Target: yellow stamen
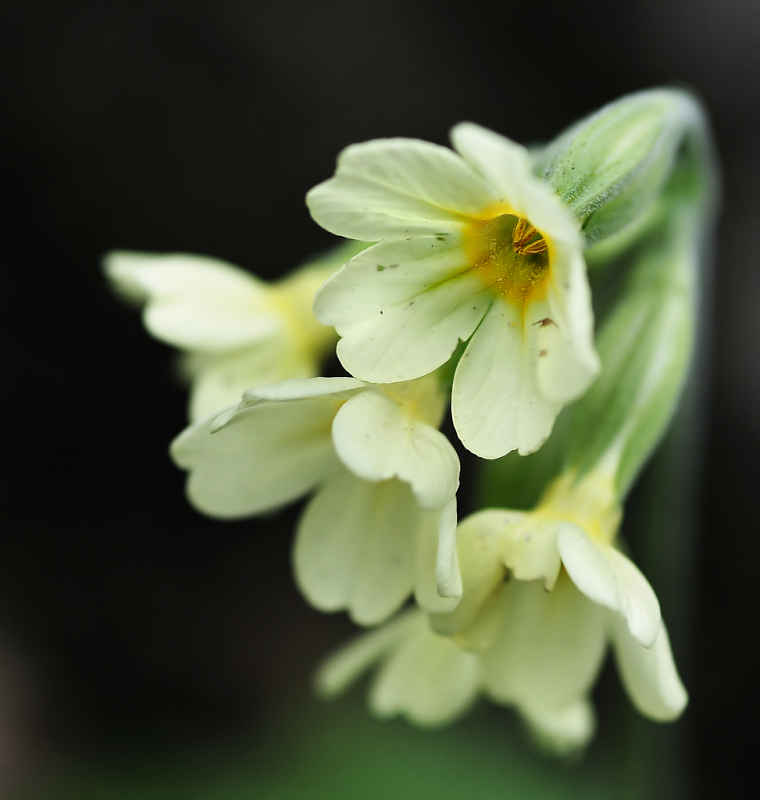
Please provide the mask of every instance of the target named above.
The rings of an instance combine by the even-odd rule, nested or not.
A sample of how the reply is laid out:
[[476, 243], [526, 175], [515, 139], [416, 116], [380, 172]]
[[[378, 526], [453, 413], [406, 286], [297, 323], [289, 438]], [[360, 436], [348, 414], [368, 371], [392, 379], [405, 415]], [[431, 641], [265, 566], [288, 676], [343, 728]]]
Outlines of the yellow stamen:
[[463, 244], [473, 271], [480, 276], [487, 286], [507, 299], [523, 305], [530, 300], [538, 299], [544, 295], [550, 266], [550, 252], [547, 242], [539, 231], [524, 218], [497, 207], [492, 214], [484, 213], [487, 218], [472, 220], [464, 230]]

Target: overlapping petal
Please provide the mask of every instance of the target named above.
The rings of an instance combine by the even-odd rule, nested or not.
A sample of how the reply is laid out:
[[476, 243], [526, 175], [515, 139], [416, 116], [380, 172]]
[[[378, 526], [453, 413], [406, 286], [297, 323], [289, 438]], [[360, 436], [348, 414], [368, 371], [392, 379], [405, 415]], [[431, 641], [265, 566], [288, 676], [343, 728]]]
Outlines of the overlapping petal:
[[341, 467], [324, 485], [310, 502], [299, 524], [294, 551], [295, 576], [299, 587], [311, 604], [323, 611], [346, 610], [358, 624], [373, 625], [381, 622], [397, 611], [412, 591], [415, 574], [417, 538], [423, 528], [426, 512], [420, 509], [407, 485], [395, 479], [375, 484], [360, 479]]
[[183, 370], [193, 381], [189, 402], [189, 417], [191, 421], [196, 421], [240, 398], [249, 387], [273, 383], [287, 379], [305, 379], [313, 376], [316, 368], [315, 360], [293, 350], [277, 336], [241, 350], [217, 354], [188, 354], [183, 359]]
[[403, 641], [419, 627], [419, 615], [411, 610], [400, 615], [388, 623], [357, 637], [328, 658], [322, 665], [315, 676], [315, 686], [318, 693], [325, 697], [332, 697], [344, 691], [363, 674]]
[[459, 461], [455, 451], [445, 436], [430, 426], [416, 420], [402, 410], [399, 404], [378, 390], [368, 389], [350, 398], [340, 409], [335, 418], [332, 431], [335, 448], [339, 457], [353, 473], [369, 481], [380, 481], [397, 478], [410, 484], [420, 506], [427, 510], [439, 510], [454, 497], [458, 486], [459, 474]]
[[469, 516], [459, 524], [456, 537], [462, 585], [462, 598], [455, 610], [448, 613], [436, 615], [431, 618], [431, 625], [437, 632], [447, 635], [459, 634], [471, 627], [485, 604], [497, 590], [505, 578], [506, 570], [503, 563], [504, 537], [506, 530], [524, 515], [518, 512], [490, 509]]
[[457, 433], [466, 447], [480, 457], [494, 459], [516, 448], [522, 456], [538, 450], [548, 437], [561, 405], [545, 396], [538, 385], [536, 368], [540, 357], [539, 332], [541, 318], [534, 319], [535, 313], [525, 314], [521, 308], [502, 299], [495, 299], [481, 324], [475, 332], [457, 367], [452, 392], [452, 416]]
[[525, 519], [511, 526], [506, 532], [502, 554], [503, 561], [515, 579], [523, 581], [543, 581], [544, 587], [548, 592], [553, 588], [561, 569], [561, 560], [557, 545], [557, 534], [561, 524], [556, 520], [527, 515]]
[[267, 286], [249, 273], [217, 259], [188, 254], [155, 255], [116, 250], [105, 258], [106, 273], [124, 293], [147, 301], [144, 313], [145, 326], [155, 337], [175, 346], [198, 352], [215, 352], [234, 349], [274, 336], [281, 332], [283, 322]]
[[380, 241], [456, 230], [466, 214], [473, 213], [492, 202], [489, 185], [459, 156], [447, 148], [414, 139], [395, 138], [376, 140], [347, 147], [339, 157], [335, 177], [317, 186], [307, 194], [307, 203], [315, 220], [326, 229], [339, 235], [366, 241]]
[[171, 444], [171, 454], [177, 465], [190, 471], [186, 490], [192, 504], [210, 516], [233, 519], [262, 513], [279, 507], [311, 491], [339, 466], [331, 438], [331, 425], [341, 401], [328, 396], [294, 403], [262, 403], [248, 407], [232, 407], [219, 417], [212, 415], [192, 425], [180, 434]]
[[635, 706], [643, 715], [658, 721], [671, 721], [680, 716], [688, 702], [688, 696], [675, 666], [665, 625], [661, 624], [656, 640], [650, 648], [643, 647], [639, 641], [633, 637], [625, 619], [619, 614], [610, 614], [610, 631], [617, 665], [626, 690]]
[[577, 701], [588, 694], [601, 665], [605, 650], [606, 634], [602, 609], [583, 596], [565, 575], [561, 575], [552, 591], [546, 593], [541, 582], [510, 582], [504, 585], [499, 597], [502, 619], [498, 637], [491, 649], [482, 656], [483, 680], [487, 693], [497, 701], [529, 708], [557, 708]]
[[315, 298], [315, 313], [323, 323], [335, 325], [342, 335], [337, 350], [341, 362], [348, 371], [364, 380], [382, 383], [413, 379], [429, 373], [447, 361], [460, 341], [470, 336], [492, 302], [492, 297], [480, 280], [464, 269], [464, 255], [460, 247], [434, 236], [409, 241], [384, 243], [369, 249], [350, 262], [323, 287]]
[[661, 627], [661, 620], [659, 602], [649, 583], [636, 566], [626, 557], [612, 546], [596, 543], [583, 529], [571, 524], [564, 524], [558, 533], [557, 542], [563, 564], [578, 589], [595, 602], [621, 613], [627, 622], [631, 634], [644, 648], [653, 647]]
[[414, 594], [417, 605], [426, 612], [432, 614], [450, 612], [458, 603], [462, 594], [462, 584], [456, 547], [457, 529], [456, 500], [454, 499], [439, 512], [427, 512], [423, 514], [421, 527], [417, 536], [417, 547]]
[[556, 755], [566, 755], [585, 747], [593, 737], [596, 727], [596, 720], [593, 705], [586, 696], [558, 707], [539, 705], [521, 705], [519, 710], [538, 745]]
[[543, 308], [534, 310], [538, 319], [550, 321], [541, 325], [538, 332], [539, 353], [543, 354], [538, 361], [538, 382], [545, 395], [562, 404], [567, 403], [581, 396], [591, 384], [602, 368], [594, 345], [593, 330], [594, 326], [590, 290], [586, 276], [586, 269], [580, 248], [562, 243], [555, 243], [551, 270], [548, 278], [547, 297]]
[[408, 631], [406, 638], [395, 647], [380, 668], [370, 691], [370, 707], [380, 717], [401, 715], [421, 727], [437, 727], [447, 724], [466, 711], [478, 697], [480, 668], [477, 657], [459, 648], [449, 638], [438, 636], [430, 630], [423, 615], [418, 615]]

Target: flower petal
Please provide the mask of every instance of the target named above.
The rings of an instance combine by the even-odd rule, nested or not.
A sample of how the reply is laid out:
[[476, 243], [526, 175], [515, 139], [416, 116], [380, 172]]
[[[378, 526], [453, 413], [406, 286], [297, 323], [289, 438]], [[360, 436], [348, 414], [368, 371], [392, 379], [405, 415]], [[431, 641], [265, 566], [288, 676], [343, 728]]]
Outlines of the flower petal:
[[342, 693], [366, 671], [406, 639], [410, 632], [417, 631], [419, 626], [419, 614], [415, 611], [403, 613], [390, 622], [371, 631], [361, 634], [327, 659], [318, 670], [315, 679], [316, 690], [322, 697], [330, 698]]
[[527, 219], [548, 238], [555, 241], [575, 242], [578, 250], [582, 250], [577, 223], [550, 186], [532, 173], [530, 158], [527, 149], [505, 137], [472, 123], [461, 123], [452, 129], [451, 138], [454, 146], [474, 169], [489, 180], [500, 200], [512, 207], [517, 215]]
[[318, 366], [316, 361], [283, 345], [280, 339], [274, 338], [242, 350], [230, 353], [210, 354], [190, 354], [184, 357], [183, 368], [193, 381], [189, 403], [189, 416], [192, 421], [196, 421], [229, 404], [239, 402], [246, 390], [257, 385], [274, 383], [288, 379], [307, 379], [316, 374]]
[[538, 363], [538, 382], [545, 395], [563, 404], [572, 401], [583, 394], [601, 370], [601, 363], [594, 347], [591, 297], [583, 257], [579, 248], [569, 247], [561, 243], [554, 248], [545, 308], [536, 309], [540, 319], [551, 320], [551, 324], [542, 324], [538, 333], [539, 350], [543, 354]]
[[363, 625], [374, 625], [386, 619], [400, 607], [412, 591], [418, 539], [425, 513], [419, 509], [409, 488], [398, 480], [372, 484], [358, 478], [341, 468], [325, 484], [308, 505], [299, 524], [294, 551], [295, 573], [298, 586], [311, 604], [323, 611], [347, 610], [354, 621]]
[[455, 450], [444, 435], [430, 426], [413, 418], [402, 410], [401, 406], [382, 392], [368, 388], [350, 398], [337, 413], [332, 430], [334, 446], [339, 457], [352, 472], [368, 481], [384, 481], [395, 477], [410, 484], [420, 506], [429, 511], [439, 510], [454, 497], [458, 486], [459, 474], [459, 462]]
[[548, 437], [561, 405], [545, 397], [537, 383], [537, 363], [539, 358], [538, 326], [515, 304], [497, 298], [474, 334], [456, 370], [452, 393], [452, 414], [456, 430], [465, 447], [480, 457], [495, 459], [517, 448], [522, 456], [538, 450]]
[[315, 295], [314, 304], [315, 315], [322, 323], [342, 330], [388, 310], [396, 305], [409, 303], [431, 288], [454, 279], [469, 268], [459, 235], [442, 233], [436, 236], [425, 236], [376, 244], [356, 255], [324, 283]]
[[524, 515], [520, 513], [496, 509], [488, 509], [469, 516], [459, 524], [456, 537], [462, 585], [462, 597], [456, 609], [450, 612], [433, 616], [430, 620], [434, 630], [443, 635], [453, 635], [463, 633], [474, 623], [482, 608], [493, 596], [505, 579], [506, 573], [502, 559], [505, 531]]
[[660, 607], [656, 596], [647, 580], [629, 559], [611, 546], [597, 544], [579, 527], [567, 523], [562, 525], [556, 539], [563, 564], [578, 589], [590, 599], [614, 611], [619, 611], [626, 619], [631, 633], [638, 642], [645, 647], [652, 647], [656, 640], [661, 626]]
[[427, 727], [438, 727], [449, 723], [465, 712], [476, 699], [479, 686], [479, 668], [477, 656], [459, 649], [449, 638], [438, 636], [431, 631], [424, 616], [417, 617], [414, 631], [410, 627], [405, 640], [392, 653], [379, 670], [370, 692], [370, 705], [373, 712], [382, 718], [400, 714], [416, 725]]
[[457, 549], [457, 505], [455, 496], [441, 510], [438, 528], [438, 547], [436, 557], [435, 579], [438, 595], [443, 598], [460, 598], [462, 594], [462, 582]]
[[[461, 578], [459, 574], [459, 566], [456, 556], [456, 500], [452, 500], [441, 512], [424, 512], [417, 542], [414, 591], [416, 604], [427, 613], [442, 613], [450, 611], [455, 608], [461, 595]], [[440, 561], [441, 587], [437, 584]]]
[[560, 524], [555, 520], [543, 520], [535, 515], [529, 514], [508, 528], [504, 536], [501, 556], [504, 564], [508, 568], [515, 579], [525, 581], [543, 580], [545, 589], [549, 591], [553, 588], [561, 569], [561, 561], [557, 545], [557, 534]]
[[618, 614], [611, 614], [610, 629], [618, 669], [627, 692], [637, 709], [645, 716], [657, 721], [669, 721], [678, 718], [687, 705], [688, 697], [675, 666], [665, 625], [661, 624], [658, 636], [651, 648], [645, 648], [632, 635], [624, 618]]
[[397, 138], [376, 140], [347, 147], [339, 156], [335, 177], [313, 188], [307, 195], [307, 203], [314, 218], [321, 226], [334, 233], [367, 242], [421, 235], [456, 229], [464, 214], [473, 214], [493, 202], [488, 185], [462, 158], [447, 148], [414, 139]]
[[505, 137], [476, 124], [465, 122], [452, 127], [450, 135], [453, 146], [478, 173], [494, 185], [495, 191], [501, 195], [500, 199], [516, 208], [511, 200], [519, 198], [518, 186], [527, 180], [536, 182], [540, 180], [531, 174], [530, 154], [526, 148]]
[[482, 656], [483, 678], [487, 692], [496, 701], [525, 708], [557, 708], [584, 698], [589, 692], [601, 665], [605, 649], [605, 630], [602, 610], [583, 596], [563, 573], [551, 592], [546, 592], [539, 581], [525, 583], [513, 580], [503, 586], [498, 601], [503, 607], [504, 613], [498, 638], [490, 650]]
[[107, 255], [104, 263], [106, 272], [115, 285], [131, 296], [141, 295], [147, 302], [144, 314], [144, 325], [155, 337], [170, 344], [192, 351], [207, 352], [234, 349], [281, 333], [284, 321], [268, 287], [248, 272], [216, 259], [188, 254], [157, 255], [124, 251], [115, 251]]
[[596, 720], [593, 706], [586, 696], [559, 707], [533, 706], [520, 705], [519, 710], [537, 742], [540, 746], [555, 755], [563, 756], [574, 752], [586, 746], [592, 738], [596, 729]]
[[[338, 466], [330, 434], [331, 423], [340, 404], [339, 400], [327, 398], [288, 403], [268, 403], [248, 408], [233, 407], [218, 417], [213, 414], [187, 428], [171, 444], [171, 454], [177, 465], [190, 471], [187, 486], [188, 499], [198, 509], [211, 516], [233, 519], [258, 514], [275, 509], [309, 492]], [[222, 418], [226, 424], [212, 434], [215, 423]]]
[[342, 364], [352, 374], [366, 380], [383, 383], [410, 380], [429, 373], [448, 360], [459, 342], [470, 336], [492, 302], [492, 296], [479, 278], [464, 270], [464, 252], [447, 239], [441, 242], [435, 237], [422, 237], [411, 241], [383, 243], [360, 254], [324, 285], [315, 298], [315, 313], [322, 322], [336, 327], [341, 336], [337, 351]]

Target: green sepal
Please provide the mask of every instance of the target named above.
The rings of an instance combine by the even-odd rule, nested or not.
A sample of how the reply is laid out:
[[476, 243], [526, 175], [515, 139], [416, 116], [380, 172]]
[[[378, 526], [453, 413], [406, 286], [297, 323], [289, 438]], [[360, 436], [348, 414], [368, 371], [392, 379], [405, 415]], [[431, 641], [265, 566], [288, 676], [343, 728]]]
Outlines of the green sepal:
[[700, 123], [700, 109], [689, 95], [679, 90], [659, 89], [646, 91], [624, 97], [576, 124], [548, 145], [536, 159], [537, 168], [542, 169], [544, 177], [579, 221], [588, 246], [614, 236], [641, 219], [661, 192], [673, 168], [686, 131]]
[[692, 149], [701, 142], [697, 140], [687, 143], [687, 154], [657, 204], [657, 222], [638, 244], [626, 283], [601, 328], [596, 342], [603, 366], [602, 374], [585, 396], [572, 408], [571, 431], [567, 465], [578, 470], [579, 476], [594, 468], [614, 469], [617, 491], [621, 501], [664, 433], [677, 405], [688, 371], [694, 343], [701, 261], [709, 250], [707, 214], [712, 210], [712, 168], [708, 153]]

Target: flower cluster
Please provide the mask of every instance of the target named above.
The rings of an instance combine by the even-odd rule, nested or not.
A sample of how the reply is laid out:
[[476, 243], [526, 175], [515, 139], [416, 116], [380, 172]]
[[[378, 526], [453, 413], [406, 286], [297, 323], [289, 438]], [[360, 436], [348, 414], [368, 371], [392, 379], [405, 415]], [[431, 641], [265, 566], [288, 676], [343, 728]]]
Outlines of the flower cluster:
[[492, 508], [472, 515], [459, 524], [457, 548], [462, 569], [463, 595], [454, 611], [426, 615], [411, 611], [351, 644], [325, 663], [317, 679], [320, 690], [329, 695], [341, 691], [367, 669], [380, 664], [371, 692], [371, 706], [381, 715], [402, 714], [415, 723], [428, 726], [443, 724], [462, 713], [482, 693], [496, 703], [516, 707], [541, 743], [560, 753], [585, 745], [594, 732], [595, 720], [589, 696], [609, 643], [613, 647], [623, 682], [637, 709], [653, 720], [666, 721], [679, 717], [688, 699], [676, 670], [657, 598], [641, 572], [617, 547], [615, 537], [620, 516], [608, 476], [593, 473], [576, 482], [567, 474], [550, 486], [536, 510], [528, 513]]
[[[209, 516], [228, 519], [261, 515], [308, 496], [294, 539], [294, 577], [306, 600], [324, 612], [346, 611], [359, 625], [375, 627], [329, 659], [317, 675], [321, 692], [335, 695], [368, 669], [376, 669], [369, 702], [378, 715], [401, 714], [419, 725], [441, 725], [461, 715], [480, 695], [517, 710], [540, 742], [561, 753], [583, 746], [594, 733], [594, 713], [589, 697], [609, 644], [628, 694], [640, 712], [653, 720], [675, 720], [687, 704], [655, 593], [620, 543], [624, 497], [668, 426], [688, 370], [694, 334], [699, 238], [706, 226], [710, 182], [700, 108], [683, 92], [653, 91], [627, 97], [583, 121], [542, 149], [530, 151], [476, 124], [462, 123], [451, 131], [452, 149], [410, 139], [378, 140], [350, 146], [340, 154], [335, 175], [309, 192], [306, 200], [316, 222], [350, 242], [271, 287], [232, 266], [197, 256], [110, 253], [106, 271], [121, 294], [145, 303], [145, 325], [157, 337], [180, 348], [192, 383], [189, 427], [172, 442], [171, 456], [187, 473], [189, 502]], [[481, 509], [456, 524], [460, 458], [441, 428], [449, 406], [458, 440], [490, 469], [511, 451], [527, 456], [545, 444], [563, 407], [574, 402], [560, 467], [544, 468], [541, 499], [533, 510]], [[585, 251], [593, 245], [594, 262], [617, 278], [596, 331]], [[319, 377], [321, 363], [336, 345], [344, 377]]]

